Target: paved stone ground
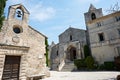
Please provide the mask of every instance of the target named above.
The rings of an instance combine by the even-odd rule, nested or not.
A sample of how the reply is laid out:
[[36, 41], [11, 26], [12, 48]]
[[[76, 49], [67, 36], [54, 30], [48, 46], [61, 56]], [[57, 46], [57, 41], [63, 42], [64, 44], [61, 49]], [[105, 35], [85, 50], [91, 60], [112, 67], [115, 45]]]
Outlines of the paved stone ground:
[[119, 73], [120, 76], [120, 72], [109, 72], [105, 71], [97, 72], [64, 72], [50, 71], [51, 75], [51, 77], [43, 79], [41, 80], [117, 80], [115, 79]]

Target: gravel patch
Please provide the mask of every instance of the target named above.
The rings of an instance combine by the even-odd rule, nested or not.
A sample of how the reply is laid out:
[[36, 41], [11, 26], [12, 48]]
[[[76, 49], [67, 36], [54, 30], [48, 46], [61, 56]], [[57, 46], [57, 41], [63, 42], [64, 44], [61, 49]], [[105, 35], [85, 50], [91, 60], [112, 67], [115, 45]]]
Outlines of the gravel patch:
[[120, 72], [104, 72], [106, 71], [102, 72], [64, 72], [50, 71], [51, 77], [43, 79], [41, 80], [116, 80], [117, 75], [120, 75]]

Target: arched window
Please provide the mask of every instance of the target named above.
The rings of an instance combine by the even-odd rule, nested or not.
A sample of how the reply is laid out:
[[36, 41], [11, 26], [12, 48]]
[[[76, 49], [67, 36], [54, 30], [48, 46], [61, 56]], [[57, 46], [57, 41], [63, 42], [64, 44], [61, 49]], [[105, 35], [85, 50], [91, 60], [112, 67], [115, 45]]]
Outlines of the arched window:
[[23, 19], [23, 10], [22, 12], [21, 8], [18, 8], [16, 9], [15, 18], [21, 20]]
[[92, 12], [91, 17], [92, 20], [96, 19], [96, 17], [95, 13], [93, 13]]
[[72, 35], [70, 35], [70, 41], [72, 41]]

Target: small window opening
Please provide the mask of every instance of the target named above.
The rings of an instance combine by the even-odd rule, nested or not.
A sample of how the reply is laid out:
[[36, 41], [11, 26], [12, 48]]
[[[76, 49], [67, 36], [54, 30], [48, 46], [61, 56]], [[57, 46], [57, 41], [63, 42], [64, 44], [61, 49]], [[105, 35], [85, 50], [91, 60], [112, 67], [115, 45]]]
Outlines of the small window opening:
[[13, 29], [16, 34], [17, 32], [17, 34], [21, 32], [20, 29], [21, 28], [16, 27]]
[[70, 42], [72, 39], [72, 35], [70, 35]]
[[104, 41], [105, 39], [104, 38], [104, 34], [103, 33], [99, 33], [98, 35], [99, 37], [99, 41]]
[[97, 27], [103, 26], [101, 24], [101, 22], [97, 22]]
[[57, 52], [57, 57], [58, 55], [58, 50]]
[[13, 28], [13, 32], [17, 34], [24, 32], [23, 31], [22, 27], [18, 25], [14, 25]]
[[96, 17], [95, 13], [92, 13], [91, 16], [92, 20], [96, 19]]

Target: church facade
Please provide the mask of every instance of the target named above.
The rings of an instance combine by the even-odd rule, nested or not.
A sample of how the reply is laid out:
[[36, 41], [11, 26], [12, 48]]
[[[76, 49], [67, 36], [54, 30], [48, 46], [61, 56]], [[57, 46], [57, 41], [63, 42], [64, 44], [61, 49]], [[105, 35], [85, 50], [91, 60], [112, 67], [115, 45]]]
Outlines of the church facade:
[[85, 44], [86, 46], [86, 31], [84, 30], [73, 28], [69, 27], [71, 28], [69, 28], [63, 32], [63, 33], [59, 35], [59, 43], [57, 44], [51, 44], [53, 45], [50, 51], [51, 51], [51, 59], [50, 57], [51, 61], [51, 68], [52, 70], [56, 70], [61, 71], [64, 66], [68, 63], [72, 63], [74, 60], [75, 59], [80, 59], [84, 58], [84, 53], [83, 48]]
[[[71, 28], [67, 29], [66, 31], [59, 35], [59, 43], [55, 45], [55, 44], [52, 45], [51, 52], [51, 69], [56, 70], [62, 70], [62, 69], [65, 65], [66, 64], [74, 60], [75, 59], [80, 59], [84, 58], [83, 46], [87, 44], [88, 45], [89, 45], [91, 56], [93, 56], [93, 57], [98, 64], [104, 64], [104, 62], [107, 62], [114, 61], [116, 57], [120, 56], [120, 11], [113, 12], [107, 15], [103, 15], [102, 8], [97, 9], [91, 4], [89, 8], [88, 12], [84, 13], [85, 19], [86, 29], [88, 30], [83, 30]], [[67, 66], [68, 68], [71, 66]]]
[[21, 80], [34, 79], [49, 76], [49, 71], [47, 70], [46, 63], [45, 52], [46, 54], [45, 46], [45, 40], [47, 37], [41, 33], [37, 31], [30, 26], [28, 24], [28, 18], [30, 13], [28, 11], [23, 5], [19, 4], [15, 5], [13, 5], [9, 7], [9, 12], [8, 17], [4, 22], [4, 23], [0, 32], [0, 80]]
[[120, 11], [117, 11], [104, 16], [102, 10], [102, 8], [96, 9], [91, 3], [89, 10], [84, 14], [85, 18], [86, 28], [87, 26], [87, 32], [89, 40], [89, 43], [92, 55], [96, 61], [100, 64], [102, 64], [107, 61], [114, 61], [114, 58], [118, 56], [120, 56]]

